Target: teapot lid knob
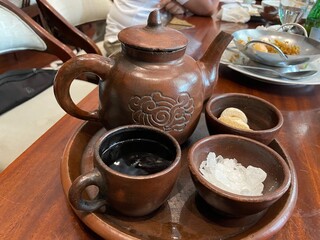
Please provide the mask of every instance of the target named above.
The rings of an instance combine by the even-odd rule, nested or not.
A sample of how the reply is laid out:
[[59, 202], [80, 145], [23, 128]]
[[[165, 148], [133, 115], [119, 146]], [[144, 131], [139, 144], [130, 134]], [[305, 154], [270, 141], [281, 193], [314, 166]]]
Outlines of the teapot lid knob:
[[160, 11], [156, 10], [155, 10], [151, 12], [148, 17], [147, 26], [150, 27], [154, 27], [161, 26], [162, 24]]
[[185, 49], [187, 45], [188, 41], [184, 34], [174, 29], [167, 27], [163, 26], [161, 20], [161, 14], [159, 9], [158, 9], [151, 12], [148, 18], [147, 25], [140, 25], [129, 27], [124, 29], [119, 32], [118, 37], [119, 41], [125, 45], [138, 49], [145, 51], [154, 52], [170, 52]]

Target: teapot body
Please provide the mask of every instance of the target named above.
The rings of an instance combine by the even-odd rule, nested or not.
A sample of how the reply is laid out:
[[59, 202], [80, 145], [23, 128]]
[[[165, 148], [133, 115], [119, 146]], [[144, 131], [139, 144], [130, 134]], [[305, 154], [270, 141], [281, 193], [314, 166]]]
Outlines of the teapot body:
[[[214, 39], [203, 56], [197, 61], [185, 54], [188, 40], [182, 33], [176, 30], [162, 26], [160, 12], [156, 10], [150, 13], [147, 26], [133, 26], [122, 30], [118, 35], [123, 50], [113, 57], [108, 58], [94, 54], [86, 54], [75, 57], [64, 63], [57, 73], [54, 83], [54, 93], [59, 104], [66, 112], [75, 117], [90, 121], [99, 121], [108, 129], [130, 124], [141, 124], [155, 127], [167, 132], [177, 139], [180, 144], [186, 141], [196, 127], [201, 114], [203, 103], [211, 95], [217, 79], [220, 58], [224, 50], [231, 40], [233, 35], [222, 32]], [[95, 111], [89, 112], [80, 108], [72, 101], [69, 90], [73, 80], [80, 75], [87, 72], [94, 73], [100, 77], [99, 86], [99, 106]]]
[[148, 62], [140, 61], [120, 53], [116, 58], [114, 65], [110, 70], [107, 78], [102, 80], [99, 85], [99, 97], [100, 101], [99, 118], [103, 125], [108, 129], [127, 124], [141, 124], [156, 127], [169, 133], [177, 139], [179, 143], [183, 143], [193, 132], [198, 122], [202, 110], [204, 98], [204, 86], [201, 79], [201, 73], [197, 66], [196, 61], [189, 56], [185, 55], [178, 59], [166, 62]]

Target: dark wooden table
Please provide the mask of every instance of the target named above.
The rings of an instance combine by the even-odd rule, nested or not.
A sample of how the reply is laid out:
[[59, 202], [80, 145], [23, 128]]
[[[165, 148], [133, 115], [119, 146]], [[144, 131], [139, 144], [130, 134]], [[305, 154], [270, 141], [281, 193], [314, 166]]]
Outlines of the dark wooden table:
[[[85, 226], [77, 217], [66, 201], [60, 180], [60, 164], [64, 149], [69, 139], [84, 121], [82, 121], [66, 115], [40, 138], [35, 143], [0, 174], [0, 239], [95, 239], [99, 237]], [[320, 98], [320, 86], [296, 87], [281, 86], [259, 82], [221, 66], [218, 82], [214, 90], [213, 94], [232, 92], [246, 93], [258, 96], [271, 102], [280, 109], [284, 117], [284, 125], [277, 139], [289, 155], [294, 163], [296, 169], [298, 180], [299, 195], [294, 212], [286, 224], [272, 239], [319, 239], [320, 233]], [[182, 30], [186, 34], [190, 41], [187, 52], [196, 59], [202, 56], [205, 50], [221, 29], [231, 33], [237, 29], [251, 27], [262, 23], [238, 24], [217, 22], [209, 18], [191, 17], [187, 20], [196, 27]], [[86, 109], [96, 109], [98, 102], [96, 89], [79, 104]]]

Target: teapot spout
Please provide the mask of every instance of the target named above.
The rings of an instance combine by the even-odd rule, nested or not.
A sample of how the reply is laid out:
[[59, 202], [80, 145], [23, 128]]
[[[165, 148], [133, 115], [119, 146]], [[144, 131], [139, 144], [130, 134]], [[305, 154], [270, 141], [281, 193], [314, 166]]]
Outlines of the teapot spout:
[[200, 59], [198, 63], [202, 72], [202, 78], [205, 88], [205, 101], [209, 98], [212, 93], [218, 77], [218, 73], [220, 60], [223, 53], [232, 39], [234, 39], [232, 35], [225, 32], [221, 31], [218, 35], [212, 42], [205, 53]]

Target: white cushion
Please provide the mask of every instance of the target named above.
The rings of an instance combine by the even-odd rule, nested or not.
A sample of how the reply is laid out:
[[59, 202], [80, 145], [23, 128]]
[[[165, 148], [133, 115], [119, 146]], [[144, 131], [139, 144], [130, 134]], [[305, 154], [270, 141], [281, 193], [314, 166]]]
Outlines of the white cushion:
[[[35, 141], [60, 119], [64, 115], [66, 114], [64, 110], [58, 104], [54, 95], [53, 87], [51, 87], [34, 97], [12, 109], [0, 115], [0, 172], [8, 166], [13, 161]], [[78, 103], [98, 85], [76, 79], [71, 85], [70, 94], [74, 102]], [[49, 68], [58, 69], [62, 62], [58, 60], [51, 63]], [[103, 45], [103, 41], [97, 43], [97, 45], [104, 55], [106, 54]], [[77, 55], [81, 55], [85, 53], [84, 51], [80, 51]]]
[[[35, 141], [52, 126], [64, 115], [66, 114], [62, 108], [58, 105], [53, 92], [53, 87], [51, 87], [31, 99], [5, 113], [0, 116], [0, 172], [5, 168], [23, 152]], [[97, 86], [97, 85], [88, 82], [77, 80], [76, 79], [71, 89], [71, 95], [76, 104]]]
[[20, 0], [9, 0], [9, 2], [13, 3], [15, 5], [20, 8], [22, 7], [22, 2], [24, 1]]
[[111, 0], [64, 0], [66, 1], [58, 0], [47, 0], [68, 22], [74, 26], [77, 26], [86, 23], [101, 20], [105, 20], [112, 4], [113, 4]]
[[30, 27], [15, 14], [2, 6], [0, 6], [0, 31], [1, 35], [0, 40], [0, 54], [14, 51], [19, 50], [31, 49], [35, 50], [44, 51], [47, 47], [45, 43]]
[[[15, 5], [20, 8], [22, 7], [22, 5], [23, 1], [21, 0], [9, 0], [9, 2], [13, 3]], [[38, 4], [36, 2], [36, 0], [30, 0], [30, 5]]]

